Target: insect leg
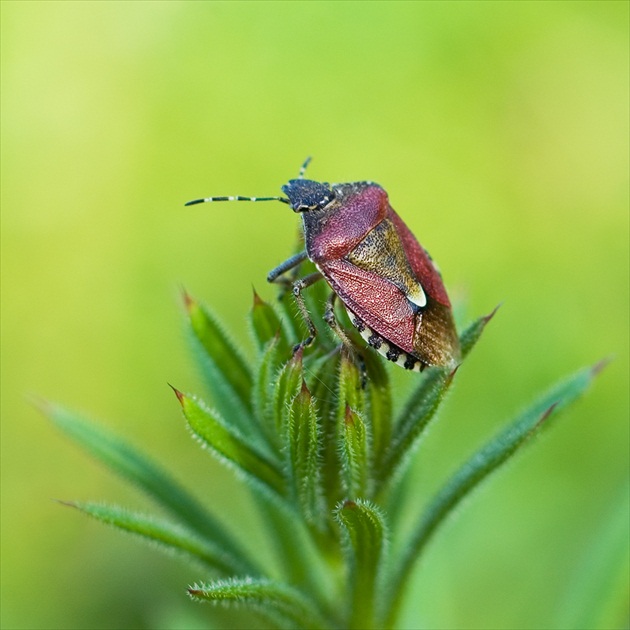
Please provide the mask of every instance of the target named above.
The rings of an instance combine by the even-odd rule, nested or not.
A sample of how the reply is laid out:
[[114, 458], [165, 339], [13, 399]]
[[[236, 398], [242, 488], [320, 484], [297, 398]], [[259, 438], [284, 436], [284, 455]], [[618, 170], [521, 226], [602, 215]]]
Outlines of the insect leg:
[[330, 327], [348, 349], [353, 349], [355, 348], [354, 344], [343, 328], [341, 326], [337, 320], [334, 310], [334, 306], [336, 299], [336, 293], [332, 292], [326, 303], [323, 319]]
[[296, 267], [307, 258], [306, 250], [293, 256], [279, 265], [268, 273], [267, 280], [270, 283], [277, 282], [289, 282], [284, 279], [278, 279], [286, 272]]
[[303, 341], [294, 347], [294, 352], [300, 347], [308, 347], [312, 342], [317, 334], [317, 330], [310, 316], [301, 292], [306, 288], [323, 278], [321, 272], [316, 272], [294, 282], [292, 286], [292, 291], [301, 314], [308, 328], [309, 336]]
[[336, 293], [332, 292], [326, 303], [325, 311], [323, 316], [325, 321], [339, 338], [349, 354], [353, 357], [359, 365], [361, 376], [361, 386], [364, 390], [367, 382], [367, 371], [365, 361], [360, 350], [342, 327], [337, 320], [334, 310], [335, 301], [337, 297]]

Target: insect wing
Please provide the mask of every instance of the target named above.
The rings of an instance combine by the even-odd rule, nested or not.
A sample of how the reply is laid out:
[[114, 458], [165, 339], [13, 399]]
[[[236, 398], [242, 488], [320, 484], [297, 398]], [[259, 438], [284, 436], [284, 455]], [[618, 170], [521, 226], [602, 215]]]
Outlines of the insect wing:
[[414, 273], [421, 284], [425, 292], [435, 300], [450, 309], [451, 305], [440, 275], [433, 264], [428, 254], [421, 246], [413, 234], [404, 222], [390, 206], [387, 213], [387, 217], [391, 220], [395, 227], [402, 244], [407, 259]]
[[370, 271], [358, 267], [342, 259], [337, 259], [319, 265], [320, 269], [335, 292], [347, 308], [366, 326], [388, 341], [407, 353], [416, 354], [413, 346], [416, 318], [412, 305], [400, 289], [389, 281]]
[[422, 312], [423, 317], [421, 322], [417, 322], [414, 343], [415, 353], [431, 365], [454, 365], [459, 361], [460, 355], [459, 341], [448, 296], [441, 277], [427, 253], [401, 218], [400, 218], [390, 206], [388, 210], [388, 218], [395, 226], [403, 247], [408, 262], [428, 297], [426, 308]]

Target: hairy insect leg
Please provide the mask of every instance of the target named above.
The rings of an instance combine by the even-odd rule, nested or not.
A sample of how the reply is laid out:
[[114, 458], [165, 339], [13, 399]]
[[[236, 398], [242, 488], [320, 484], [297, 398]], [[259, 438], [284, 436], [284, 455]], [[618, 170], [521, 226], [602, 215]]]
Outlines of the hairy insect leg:
[[360, 350], [337, 320], [334, 310], [335, 301], [338, 295], [332, 291], [326, 303], [324, 315], [324, 320], [338, 337], [341, 341], [343, 346], [349, 354], [357, 363], [361, 373], [361, 388], [365, 389], [367, 382], [367, 370], [365, 360]]
[[341, 341], [346, 348], [352, 352], [356, 350], [356, 347], [346, 332], [338, 322], [334, 310], [334, 306], [337, 295], [332, 291], [326, 303], [323, 317], [324, 320]]
[[292, 286], [292, 291], [297, 305], [307, 327], [310, 335], [304, 340], [293, 348], [295, 353], [301, 347], [306, 347], [310, 346], [317, 334], [317, 330], [311, 318], [305, 303], [304, 298], [301, 293], [303, 290], [323, 278], [321, 272], [314, 272], [294, 282]]
[[280, 287], [277, 297], [278, 301], [282, 301], [287, 293], [292, 287], [298, 276], [301, 263], [307, 259], [306, 251], [302, 251], [282, 263], [268, 273], [267, 280], [270, 283], [274, 283]]

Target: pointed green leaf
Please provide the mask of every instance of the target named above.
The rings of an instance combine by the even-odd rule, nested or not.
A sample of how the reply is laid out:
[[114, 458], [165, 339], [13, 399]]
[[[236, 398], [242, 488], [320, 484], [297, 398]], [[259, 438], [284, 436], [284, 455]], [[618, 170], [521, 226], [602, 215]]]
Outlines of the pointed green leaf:
[[286, 585], [267, 580], [255, 580], [247, 578], [234, 579], [195, 584], [188, 589], [189, 594], [195, 599], [203, 601], [221, 602], [227, 605], [248, 607], [255, 610], [273, 623], [281, 622], [283, 627], [319, 630], [330, 628], [330, 623], [324, 619], [312, 602], [302, 593]]
[[289, 424], [289, 451], [290, 459], [288, 468], [290, 472], [294, 498], [300, 507], [302, 513], [308, 523], [322, 525], [324, 515], [323, 492], [319, 464], [321, 443], [319, 422], [314, 402], [304, 380], [300, 392], [296, 395], [290, 405]]
[[[447, 368], [433, 368], [428, 370], [422, 379], [416, 386], [407, 399], [404, 406], [397, 416], [396, 423], [395, 437], [400, 440], [401, 432], [405, 434], [409, 432], [411, 427], [416, 423], [422, 407], [426, 407], [427, 398], [446, 384], [448, 375], [453, 371]], [[391, 454], [391, 446], [389, 450]]]
[[355, 629], [370, 629], [376, 626], [375, 620], [378, 580], [387, 538], [384, 520], [379, 510], [367, 501], [345, 501], [337, 510], [336, 515], [347, 540], [347, 551], [351, 568], [350, 579], [350, 610], [348, 628]]
[[280, 495], [284, 495], [284, 481], [281, 473], [270, 455], [259, 450], [254, 443], [247, 439], [235, 428], [227, 424], [218, 413], [208, 408], [198, 399], [186, 395], [174, 389], [183, 409], [184, 415], [194, 435], [221, 461], [245, 473], [246, 478], [259, 482]]
[[412, 394], [403, 412], [398, 423], [395, 436], [386, 452], [380, 474], [378, 478], [380, 490], [386, 488], [388, 484], [402, 474], [421, 438], [425, 429], [438, 410], [453, 380], [456, 370], [450, 372], [444, 369], [432, 369]]
[[460, 350], [462, 359], [466, 358], [469, 353], [473, 349], [487, 325], [495, 315], [500, 306], [499, 304], [491, 313], [478, 319], [468, 326], [468, 328], [461, 334], [459, 339], [460, 343]]
[[416, 528], [398, 568], [390, 583], [390, 595], [392, 599], [388, 625], [392, 624], [398, 609], [404, 588], [415, 562], [425, 546], [439, 527], [459, 503], [491, 473], [496, 470], [512, 456], [533, 435], [557, 416], [558, 412], [578, 398], [587, 388], [603, 365], [599, 364], [593, 368], [584, 369], [557, 385], [521, 414], [505, 429], [492, 439], [475, 454], [459, 469], [430, 503], [421, 521]]
[[173, 551], [184, 555], [201, 562], [210, 568], [225, 575], [248, 572], [252, 566], [231, 555], [222, 546], [200, 538], [184, 528], [155, 517], [137, 513], [112, 505], [107, 505], [90, 502], [62, 502], [104, 523], [140, 537], [157, 545], [167, 551]]
[[345, 348], [342, 348], [340, 365], [338, 390], [337, 411], [338, 425], [341, 426], [345, 418], [346, 408], [348, 406], [356, 412], [361, 414], [365, 412], [365, 393], [362, 384], [362, 376], [361, 371], [354, 358], [347, 352]]
[[[437, 413], [451, 385], [457, 369], [453, 371], [442, 368], [433, 368], [428, 372], [412, 392], [397, 419], [395, 435], [384, 454], [379, 476], [379, 490], [384, 491], [388, 484], [401, 478], [428, 425]], [[493, 312], [476, 320], [460, 335], [460, 343], [462, 359], [466, 357], [478, 341], [483, 331], [498, 309], [498, 306]]]
[[[349, 484], [356, 483], [366, 488], [367, 483], [363, 474], [367, 471], [366, 462], [371, 461], [369, 428], [365, 421], [365, 391], [362, 386], [362, 380], [363, 376], [355, 358], [342, 346], [340, 356], [336, 403], [337, 407], [335, 415], [334, 439], [328, 451], [325, 455], [329, 474], [325, 479], [325, 486], [328, 504], [332, 506], [336, 505], [340, 496], [340, 491]], [[357, 418], [356, 426], [350, 431], [350, 435], [355, 435], [355, 431], [360, 431], [364, 439], [363, 445], [359, 447], [358, 443], [350, 444], [346, 443], [347, 419], [347, 411], [348, 407]], [[352, 459], [351, 466], [347, 458], [349, 454], [345, 447], [359, 448], [360, 454], [356, 453], [357, 459]]]
[[370, 467], [369, 448], [367, 431], [363, 418], [347, 405], [343, 428], [341, 432], [340, 447], [343, 479], [346, 496], [353, 499], [366, 496], [368, 489], [368, 478]]
[[386, 450], [390, 445], [392, 437], [392, 403], [389, 376], [384, 363], [379, 355], [374, 352], [365, 352], [363, 356], [365, 361], [367, 373], [366, 395], [367, 411], [366, 417], [369, 418], [371, 431], [374, 466], [378, 469]]
[[281, 353], [288, 357], [290, 348], [280, 319], [271, 305], [263, 301], [254, 290], [254, 297], [253, 304], [250, 314], [250, 322], [259, 351], [263, 350], [269, 342], [277, 336], [279, 348]]
[[153, 461], [103, 427], [99, 427], [56, 405], [46, 403], [41, 405], [42, 409], [55, 425], [84, 448], [93, 456], [117, 473], [133, 483], [166, 508], [182, 522], [206, 539], [210, 540], [226, 549], [234, 557], [246, 557], [239, 546], [216, 520], [165, 471]]
[[[399, 415], [396, 422], [397, 428], [395, 433], [400, 434], [400, 427], [406, 424], [412, 426], [415, 422], [414, 418], [417, 414], [419, 407], [423, 406], [427, 396], [432, 392], [439, 383], [444, 381], [445, 375], [450, 373], [450, 370], [434, 368], [427, 372], [411, 394]], [[459, 337], [462, 359], [466, 358], [477, 342], [480, 338], [485, 328], [494, 316], [499, 307], [497, 306], [489, 315], [481, 317], [468, 326]]]
[[225, 416], [231, 418], [242, 428], [251, 428], [251, 392], [253, 379], [249, 365], [237, 347], [231, 340], [214, 315], [190, 296], [184, 295], [193, 345], [203, 374], [216, 406]]
[[338, 388], [339, 362], [340, 351], [336, 350], [323, 356], [311, 359], [307, 365], [307, 373], [312, 394], [317, 402], [324, 433], [326, 440], [330, 437], [334, 443], [335, 429], [335, 414], [337, 409], [336, 396]]
[[280, 438], [283, 445], [287, 445], [288, 435], [289, 407], [290, 401], [295, 397], [300, 390], [303, 377], [303, 355], [302, 348], [299, 348], [288, 362], [284, 365], [277, 378], [274, 389], [273, 402], [273, 409], [275, 429]]
[[338, 447], [337, 407], [338, 379], [340, 367], [340, 351], [334, 351], [324, 356], [314, 359], [307, 364], [307, 372], [312, 393], [317, 405], [321, 426], [322, 441], [321, 462], [322, 480], [328, 512], [330, 516], [333, 509], [339, 500], [341, 489], [341, 481], [338, 473], [340, 466]]
[[281, 440], [276, 425], [274, 406], [274, 386], [279, 375], [280, 367], [288, 355], [281, 350], [280, 336], [276, 335], [267, 343], [262, 352], [256, 371], [256, 379], [253, 390], [255, 416], [259, 421], [266, 438], [267, 443], [273, 446], [275, 452], [279, 452], [281, 447]]

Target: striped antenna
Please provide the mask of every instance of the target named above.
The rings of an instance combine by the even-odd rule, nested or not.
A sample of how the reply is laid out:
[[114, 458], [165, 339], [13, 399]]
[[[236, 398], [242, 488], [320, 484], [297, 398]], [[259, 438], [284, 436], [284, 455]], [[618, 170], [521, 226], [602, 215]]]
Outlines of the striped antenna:
[[257, 197], [235, 196], [220, 196], [216, 197], [212, 197], [196, 199], [188, 202], [183, 205], [189, 206], [207, 202], [228, 201], [250, 201], [254, 202], [263, 201], [278, 201], [289, 204], [289, 199], [282, 197], [272, 196], [274, 197]]
[[308, 157], [307, 157], [305, 161], [301, 167], [299, 172], [298, 179], [303, 179], [306, 169], [313, 158], [310, 156]]

